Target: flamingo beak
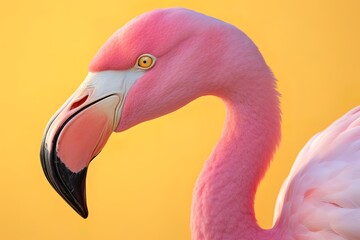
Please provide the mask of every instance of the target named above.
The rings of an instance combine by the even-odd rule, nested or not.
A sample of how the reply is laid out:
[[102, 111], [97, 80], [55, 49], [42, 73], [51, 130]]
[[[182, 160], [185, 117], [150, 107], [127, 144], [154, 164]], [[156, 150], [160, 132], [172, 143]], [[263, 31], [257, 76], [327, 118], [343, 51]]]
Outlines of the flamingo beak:
[[41, 162], [44, 172], [48, 180], [53, 187], [75, 211], [86, 219], [88, 215], [86, 200], [86, 181], [87, 168], [91, 160], [98, 155], [106, 143], [111, 134], [116, 128], [120, 120], [121, 113], [127, 93], [136, 80], [142, 76], [143, 72], [134, 70], [127, 71], [108, 71], [93, 73], [89, 73], [85, 80], [77, 90], [59, 110], [55, 114], [49, 122], [45, 130], [42, 142], [40, 154]]

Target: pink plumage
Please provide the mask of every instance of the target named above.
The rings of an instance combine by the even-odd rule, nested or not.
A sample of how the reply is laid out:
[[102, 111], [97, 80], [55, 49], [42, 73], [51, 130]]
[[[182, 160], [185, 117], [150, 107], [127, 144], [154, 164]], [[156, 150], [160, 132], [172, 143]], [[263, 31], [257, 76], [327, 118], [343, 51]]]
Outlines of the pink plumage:
[[[116, 116], [104, 118], [114, 131], [123, 131], [140, 123], [174, 111], [202, 95], [214, 95], [223, 99], [227, 110], [224, 129], [220, 139], [201, 172], [194, 191], [191, 218], [192, 236], [194, 240], [227, 240], [274, 239], [279, 240], [360, 239], [360, 142], [360, 108], [355, 108], [309, 141], [299, 155], [280, 193], [277, 204], [273, 228], [269, 230], [261, 229], [256, 222], [254, 211], [254, 199], [257, 187], [266, 171], [280, 140], [280, 129], [281, 115], [279, 107], [279, 95], [276, 89], [276, 80], [254, 43], [242, 32], [233, 26], [210, 17], [185, 9], [176, 8], [153, 11], [139, 16], [115, 33], [104, 45], [96, 55], [89, 68], [91, 73], [82, 88], [90, 88], [102, 98], [89, 95], [83, 109], [79, 105], [80, 113], [88, 108], [97, 111], [92, 105], [97, 106], [109, 96], [119, 94], [119, 102], [114, 102], [117, 109], [105, 112]], [[84, 211], [79, 204], [78, 197], [64, 191], [62, 185], [58, 186], [56, 175], [55, 180], [51, 178], [51, 157], [47, 157], [46, 143], [53, 139], [55, 130], [46, 130], [44, 140], [43, 161], [45, 172], [57, 191], [83, 216], [87, 217], [86, 202]], [[136, 61], [143, 54], [150, 54], [156, 61], [155, 66], [146, 70], [137, 68]], [[109, 91], [110, 87], [101, 95], [103, 89], [98, 87], [97, 78], [109, 81], [125, 81], [117, 87], [124, 90]], [[81, 164], [72, 164], [73, 157], [64, 158], [59, 161], [64, 163], [67, 169], [77, 165], [76, 173], [89, 162], [83, 159]], [[72, 156], [67, 144], [61, 143], [53, 152], [65, 152], [67, 156]], [[60, 122], [66, 122], [59, 112], [49, 124], [50, 128]], [[105, 144], [108, 135], [100, 134], [101, 144]], [[90, 153], [93, 148], [85, 143], [81, 147]], [[65, 106], [63, 111], [76, 111]], [[65, 124], [64, 129], [75, 129]], [[74, 122], [79, 119], [74, 112]], [[71, 99], [67, 106], [74, 106]], [[126, 78], [132, 78], [131, 83], [127, 82]], [[81, 94], [75, 99], [83, 99]], [[93, 145], [97, 141], [89, 141]], [[69, 134], [76, 134], [75, 130]]]
[[305, 146], [298, 156], [292, 169], [290, 174], [285, 182], [279, 195], [274, 219], [279, 228], [287, 229], [289, 239], [360, 239], [360, 228], [359, 228], [360, 216], [360, 107], [357, 107], [343, 116], [322, 132], [313, 137]]

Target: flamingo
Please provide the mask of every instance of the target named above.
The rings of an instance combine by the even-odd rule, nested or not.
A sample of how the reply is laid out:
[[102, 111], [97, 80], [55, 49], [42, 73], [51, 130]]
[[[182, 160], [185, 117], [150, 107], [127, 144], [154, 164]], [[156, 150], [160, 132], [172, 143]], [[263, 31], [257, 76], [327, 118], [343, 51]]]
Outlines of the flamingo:
[[41, 163], [47, 179], [59, 194], [85, 219], [88, 215], [85, 192], [85, 183], [87, 168], [91, 160], [100, 152], [113, 131], [121, 132], [138, 124], [174, 111], [203, 95], [213, 95], [222, 99], [226, 107], [226, 116], [222, 135], [204, 166], [194, 188], [191, 215], [191, 231], [193, 240], [227, 240], [274, 239], [279, 240], [360, 239], [360, 107], [354, 108], [323, 131], [314, 136], [300, 152], [279, 194], [272, 229], [263, 229], [257, 224], [254, 212], [254, 198], [257, 187], [267, 169], [280, 140], [280, 128], [281, 116], [275, 78], [256, 46], [244, 33], [232, 25], [194, 11], [181, 8], [156, 10], [140, 15], [121, 28], [105, 43], [92, 60], [86, 79], [71, 97], [55, 114], [46, 127], [41, 148]]

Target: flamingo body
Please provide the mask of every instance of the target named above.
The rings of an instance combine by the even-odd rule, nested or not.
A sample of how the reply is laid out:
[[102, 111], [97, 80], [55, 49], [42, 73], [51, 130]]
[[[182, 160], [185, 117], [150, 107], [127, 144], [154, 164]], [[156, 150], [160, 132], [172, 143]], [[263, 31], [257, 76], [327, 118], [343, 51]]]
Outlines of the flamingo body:
[[[90, 72], [85, 81], [75, 93], [54, 116], [46, 129], [41, 150], [41, 158], [45, 174], [55, 189], [81, 216], [87, 217], [85, 190], [86, 169], [91, 159], [97, 155], [105, 144], [112, 131], [123, 131], [140, 123], [174, 111], [202, 95], [215, 95], [223, 100], [227, 110], [223, 133], [206, 163], [194, 188], [191, 218], [192, 239], [197, 240], [256, 240], [274, 239], [279, 240], [360, 239], [360, 173], [360, 108], [355, 108], [328, 128], [311, 139], [299, 155], [279, 195], [273, 228], [266, 231], [257, 225], [253, 206], [257, 187], [265, 173], [280, 140], [280, 122], [279, 95], [276, 89], [276, 80], [254, 43], [242, 32], [233, 26], [210, 17], [185, 9], [176, 8], [158, 10], [141, 15], [116, 32], [104, 45], [96, 55], [89, 68]], [[153, 63], [146, 66], [148, 59]]]
[[288, 239], [360, 239], [360, 230], [359, 226], [360, 218], [360, 117], [360, 106], [352, 110], [335, 122], [322, 132], [316, 135], [307, 143], [298, 156], [288, 178], [283, 185], [280, 193], [278, 197], [274, 221], [291, 234]]

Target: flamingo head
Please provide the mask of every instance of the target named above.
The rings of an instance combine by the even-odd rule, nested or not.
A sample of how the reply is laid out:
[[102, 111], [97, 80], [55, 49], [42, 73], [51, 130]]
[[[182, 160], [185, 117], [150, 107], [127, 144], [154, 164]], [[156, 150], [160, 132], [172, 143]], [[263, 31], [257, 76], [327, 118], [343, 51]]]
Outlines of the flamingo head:
[[134, 19], [120, 29], [103, 45], [90, 64], [88, 76], [76, 91], [55, 114], [46, 127], [41, 148], [41, 160], [44, 172], [48, 180], [55, 189], [82, 217], [86, 218], [88, 214], [85, 191], [85, 181], [87, 168], [90, 162], [102, 149], [113, 131], [123, 131], [137, 124], [160, 116], [176, 110], [199, 96], [211, 94], [220, 96], [226, 88], [231, 90], [234, 84], [242, 84], [235, 81], [224, 81], [241, 75], [245, 67], [251, 65], [248, 56], [257, 49], [245, 35], [234, 27], [218, 20], [186, 9], [175, 8], [149, 12]]

